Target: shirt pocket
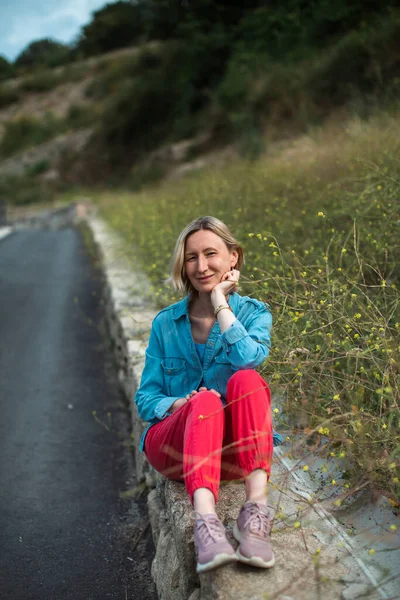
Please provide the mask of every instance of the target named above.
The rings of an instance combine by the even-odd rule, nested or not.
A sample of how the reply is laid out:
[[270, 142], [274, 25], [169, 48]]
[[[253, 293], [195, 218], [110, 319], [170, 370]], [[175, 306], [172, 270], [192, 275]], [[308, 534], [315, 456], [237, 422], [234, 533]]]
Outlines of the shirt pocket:
[[215, 378], [217, 382], [218, 386], [218, 391], [225, 397], [227, 384], [230, 378], [238, 369], [232, 366], [225, 352], [223, 352], [214, 357], [215, 367]]
[[166, 358], [162, 360], [161, 364], [163, 371], [166, 394], [169, 396], [183, 396], [188, 392], [186, 391], [187, 367], [186, 369], [187, 361], [181, 358]]

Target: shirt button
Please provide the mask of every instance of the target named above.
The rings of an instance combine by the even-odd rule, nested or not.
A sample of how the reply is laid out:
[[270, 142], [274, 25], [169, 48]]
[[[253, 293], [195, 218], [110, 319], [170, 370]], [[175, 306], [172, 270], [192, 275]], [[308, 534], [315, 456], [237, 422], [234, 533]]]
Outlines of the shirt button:
[[167, 370], [167, 373], [170, 374], [171, 372], [171, 370]]

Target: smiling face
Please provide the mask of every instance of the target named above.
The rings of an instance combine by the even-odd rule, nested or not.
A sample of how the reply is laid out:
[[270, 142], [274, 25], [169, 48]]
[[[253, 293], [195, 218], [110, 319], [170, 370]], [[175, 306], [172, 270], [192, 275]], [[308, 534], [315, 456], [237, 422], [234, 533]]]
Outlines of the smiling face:
[[185, 250], [185, 271], [188, 278], [194, 288], [199, 292], [211, 292], [215, 285], [220, 282], [223, 275], [237, 264], [238, 256], [238, 251], [229, 249], [223, 239], [211, 231], [206, 229], [202, 229], [192, 234], [186, 239]]

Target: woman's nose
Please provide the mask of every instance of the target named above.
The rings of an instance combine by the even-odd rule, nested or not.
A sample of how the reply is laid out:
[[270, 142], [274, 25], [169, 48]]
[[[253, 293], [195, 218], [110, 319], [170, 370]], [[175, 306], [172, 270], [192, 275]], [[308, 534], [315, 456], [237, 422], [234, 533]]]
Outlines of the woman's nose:
[[200, 256], [198, 260], [198, 268], [199, 272], [204, 272], [207, 270], [208, 266], [207, 259], [204, 257]]

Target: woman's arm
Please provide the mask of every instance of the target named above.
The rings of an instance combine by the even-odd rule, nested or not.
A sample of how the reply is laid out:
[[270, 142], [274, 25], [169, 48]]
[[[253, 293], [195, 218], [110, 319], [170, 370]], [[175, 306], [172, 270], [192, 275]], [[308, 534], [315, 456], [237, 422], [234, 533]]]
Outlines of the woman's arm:
[[250, 301], [251, 303], [251, 315], [245, 320], [245, 327], [237, 318], [232, 324], [221, 336], [221, 341], [224, 349], [229, 360], [234, 367], [239, 369], [254, 368], [262, 364], [268, 356], [271, 345], [271, 340], [270, 333], [272, 326], [272, 315], [262, 303]]
[[158, 330], [158, 322], [155, 320], [150, 334], [149, 343], [146, 353], [145, 366], [142, 374], [140, 386], [135, 396], [135, 402], [138, 408], [139, 416], [145, 421], [151, 421], [155, 419], [162, 420], [183, 404], [187, 400], [182, 398], [168, 396], [165, 391], [164, 376], [162, 366], [163, 353]]
[[[232, 365], [237, 369], [255, 368], [264, 362], [269, 353], [271, 341], [270, 334], [272, 326], [272, 315], [261, 302], [250, 300], [252, 309], [251, 316], [246, 318], [245, 327], [229, 309], [226, 295], [236, 290], [240, 274], [238, 270], [231, 270], [224, 275], [221, 282], [215, 286], [211, 293], [211, 300], [214, 310], [218, 310], [217, 319], [222, 335], [222, 344]], [[227, 309], [218, 309], [226, 304]]]

